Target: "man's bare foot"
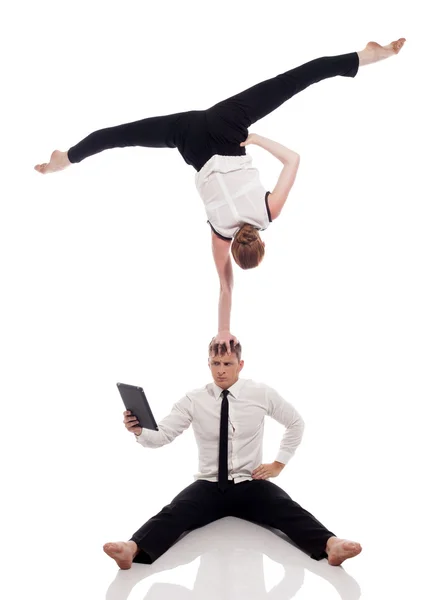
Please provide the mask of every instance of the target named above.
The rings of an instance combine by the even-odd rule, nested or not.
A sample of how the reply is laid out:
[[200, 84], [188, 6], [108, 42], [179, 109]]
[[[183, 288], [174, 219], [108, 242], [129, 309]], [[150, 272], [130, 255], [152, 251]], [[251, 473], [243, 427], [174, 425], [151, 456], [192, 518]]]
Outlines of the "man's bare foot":
[[405, 38], [398, 39], [385, 46], [382, 46], [375, 42], [369, 42], [363, 51], [359, 52], [359, 65], [361, 66], [377, 62], [399, 53], [406, 40]]
[[68, 157], [67, 152], [62, 152], [56, 149], [52, 154], [50, 158], [50, 163], [45, 163], [39, 164], [34, 167], [35, 170], [43, 174], [51, 173], [53, 172], [60, 171], [68, 167], [71, 163]]
[[104, 552], [109, 556], [115, 560], [118, 565], [120, 569], [126, 570], [131, 568], [133, 559], [138, 552], [138, 548], [136, 544], [132, 541], [125, 542], [107, 543], [103, 546]]
[[346, 559], [351, 558], [359, 554], [362, 550], [362, 546], [358, 543], [342, 539], [336, 537], [332, 537], [327, 541], [326, 550], [329, 564], [335, 566], [342, 564]]

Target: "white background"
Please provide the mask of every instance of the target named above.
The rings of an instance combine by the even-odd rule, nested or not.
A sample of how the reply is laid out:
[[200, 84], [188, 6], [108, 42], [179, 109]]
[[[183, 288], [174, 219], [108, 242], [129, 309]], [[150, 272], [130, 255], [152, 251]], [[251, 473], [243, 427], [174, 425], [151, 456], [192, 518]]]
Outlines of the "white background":
[[[2, 16], [1, 207], [1, 329], [2, 583], [8, 598], [128, 598], [133, 598], [203, 598], [224, 581], [226, 588], [212, 597], [242, 598], [248, 589], [251, 598], [358, 598], [357, 585], [365, 599], [426, 597], [432, 554], [432, 493], [433, 313], [434, 199], [432, 181], [432, 42], [425, 2], [249, 1], [69, 2], [14, 2]], [[205, 108], [252, 85], [316, 57], [361, 50], [370, 39], [385, 44], [401, 36], [409, 40], [399, 56], [361, 69], [355, 79], [337, 78], [314, 85], [251, 128], [286, 145], [301, 154], [299, 174], [282, 216], [265, 232], [266, 256], [260, 268], [244, 273], [236, 267], [232, 329], [244, 346], [245, 376], [270, 384], [296, 406], [306, 421], [306, 434], [297, 454], [275, 482], [339, 535], [361, 541], [365, 551], [341, 570], [311, 560], [273, 533], [242, 521], [226, 520], [187, 536], [152, 567], [138, 566], [120, 575], [107, 593], [118, 567], [101, 550], [103, 542], [127, 538], [191, 481], [198, 462], [192, 430], [157, 452], [141, 448], [124, 429], [117, 380], [143, 386], [158, 421], [187, 390], [208, 383], [207, 346], [217, 329], [218, 282], [210, 250], [210, 231], [194, 182], [194, 171], [175, 150], [132, 148], [103, 152], [61, 173], [42, 177], [32, 166], [47, 159], [54, 148], [65, 150], [95, 129], [156, 115]], [[272, 189], [281, 165], [261, 148], [249, 147], [265, 188]], [[273, 462], [283, 430], [279, 424], [267, 420], [263, 462]], [[285, 571], [290, 573], [291, 591], [275, 588]], [[248, 573], [242, 585], [236, 575], [245, 567]], [[168, 592], [164, 582], [182, 586]], [[262, 563], [266, 589], [260, 589]]]

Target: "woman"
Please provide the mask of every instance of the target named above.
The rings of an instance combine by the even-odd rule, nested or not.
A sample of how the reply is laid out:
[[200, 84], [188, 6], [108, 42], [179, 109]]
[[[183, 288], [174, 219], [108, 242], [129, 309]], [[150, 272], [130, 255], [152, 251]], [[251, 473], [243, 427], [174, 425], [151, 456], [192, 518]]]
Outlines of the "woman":
[[[294, 95], [316, 82], [336, 76], [355, 77], [360, 66], [373, 63], [399, 53], [405, 41], [404, 37], [386, 46], [371, 42], [360, 52], [316, 59], [254, 86], [206, 110], [185, 112], [150, 118], [94, 132], [66, 152], [54, 151], [49, 162], [34, 167], [42, 174], [58, 171], [89, 156], [110, 148], [132, 146], [177, 148], [187, 164], [196, 168], [196, 186], [205, 206], [211, 231], [213, 255], [220, 280], [219, 329], [213, 343], [229, 347], [232, 339], [236, 344], [238, 339], [230, 333], [230, 319], [233, 276], [230, 248], [235, 261], [243, 270], [259, 266], [264, 256], [264, 246], [259, 233], [279, 216], [294, 182], [299, 164], [299, 155], [278, 143], [255, 134], [248, 134], [248, 128], [255, 122], [269, 114]], [[250, 144], [256, 144], [267, 150], [284, 164], [273, 192], [266, 191], [260, 183], [258, 172], [252, 165], [252, 160], [244, 148]]]

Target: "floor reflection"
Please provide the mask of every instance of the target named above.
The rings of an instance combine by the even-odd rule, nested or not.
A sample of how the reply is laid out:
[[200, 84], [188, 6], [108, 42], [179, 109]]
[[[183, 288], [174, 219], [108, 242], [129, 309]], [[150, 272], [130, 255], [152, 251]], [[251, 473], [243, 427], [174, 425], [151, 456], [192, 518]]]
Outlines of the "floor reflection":
[[[292, 545], [286, 536], [280, 532], [238, 519], [232, 517], [228, 517], [186, 534], [167, 552], [152, 565], [134, 564], [129, 571], [119, 571], [107, 591], [106, 600], [127, 600], [132, 590], [137, 584], [150, 576], [188, 564], [200, 557], [200, 563], [193, 589], [170, 583], [153, 583], [145, 596], [146, 600], [204, 600], [216, 600], [236, 598], [249, 598], [249, 600], [284, 600], [295, 597], [304, 582], [305, 570], [322, 578], [335, 588], [342, 600], [359, 600], [361, 593], [359, 585], [342, 567], [331, 567], [326, 560], [315, 561]], [[267, 592], [264, 569], [264, 555], [283, 567], [284, 576]]]

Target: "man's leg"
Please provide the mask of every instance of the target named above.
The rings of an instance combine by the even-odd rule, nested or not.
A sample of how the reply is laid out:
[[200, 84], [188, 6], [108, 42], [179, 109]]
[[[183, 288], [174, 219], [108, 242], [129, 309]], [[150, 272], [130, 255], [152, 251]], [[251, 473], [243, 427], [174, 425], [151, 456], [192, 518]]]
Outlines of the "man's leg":
[[357, 73], [360, 66], [376, 62], [398, 53], [406, 40], [402, 39], [383, 47], [373, 42], [369, 43], [363, 51], [329, 57], [318, 58], [258, 84], [236, 95], [213, 106], [208, 112], [218, 115], [225, 123], [229, 123], [237, 129], [241, 127], [247, 129], [254, 123], [269, 114], [290, 98], [314, 83], [336, 76], [354, 77]]
[[127, 569], [131, 567], [132, 562], [151, 564], [172, 546], [183, 533], [203, 526], [225, 516], [223, 501], [223, 496], [217, 487], [216, 483], [198, 480], [186, 488], [158, 513], [144, 524], [132, 537], [128, 542], [109, 543], [104, 545], [104, 551], [115, 560], [121, 569]]
[[289, 495], [278, 486], [267, 480], [253, 480], [239, 485], [243, 486], [240, 490], [242, 496], [236, 499], [237, 512], [235, 516], [281, 530], [300, 548], [317, 560], [328, 558], [329, 563], [335, 565], [341, 564], [344, 560], [360, 553], [361, 549], [359, 544], [338, 538], [311, 514], [291, 499]]

